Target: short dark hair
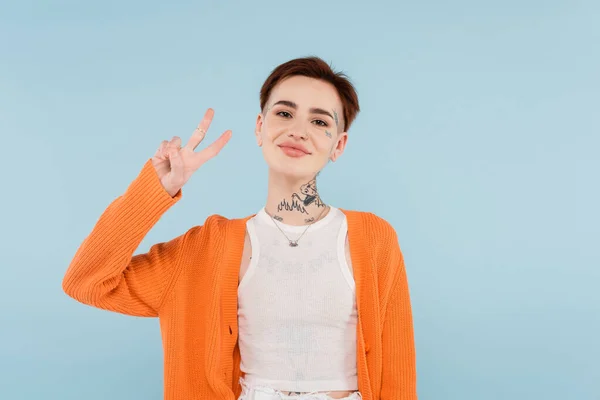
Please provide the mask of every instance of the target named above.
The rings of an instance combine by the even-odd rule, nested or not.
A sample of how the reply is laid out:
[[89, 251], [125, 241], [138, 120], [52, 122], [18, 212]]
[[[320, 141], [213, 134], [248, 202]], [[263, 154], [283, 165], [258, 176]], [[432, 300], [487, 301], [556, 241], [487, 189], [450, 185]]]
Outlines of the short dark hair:
[[278, 66], [272, 71], [263, 84], [260, 91], [260, 107], [263, 112], [265, 106], [274, 87], [282, 81], [293, 76], [303, 76], [322, 80], [333, 85], [337, 91], [342, 103], [343, 109], [344, 127], [343, 131], [348, 131], [350, 127], [360, 110], [357, 92], [350, 80], [344, 73], [334, 71], [329, 64], [320, 58], [315, 56], [297, 58], [286, 62]]

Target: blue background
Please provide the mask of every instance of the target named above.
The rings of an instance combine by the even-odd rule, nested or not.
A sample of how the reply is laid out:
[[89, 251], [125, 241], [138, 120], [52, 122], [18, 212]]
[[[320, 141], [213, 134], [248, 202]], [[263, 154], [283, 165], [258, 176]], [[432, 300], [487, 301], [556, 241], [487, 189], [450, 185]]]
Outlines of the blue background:
[[127, 317], [83, 306], [64, 295], [60, 283], [72, 256], [107, 205], [125, 190], [163, 139], [178, 135], [187, 140], [208, 106], [217, 110], [207, 141], [232, 128], [234, 137], [220, 155], [201, 168], [184, 189], [184, 198], [162, 218], [138, 249], [145, 252], [152, 243], [173, 238], [214, 213], [238, 218], [256, 212], [266, 200], [267, 169], [253, 137], [260, 85], [274, 66], [295, 57], [316, 54], [349, 74], [357, 87], [363, 109], [351, 131], [345, 155], [321, 173], [318, 187], [323, 200], [339, 207], [371, 211], [387, 219], [396, 228], [407, 263], [414, 314], [420, 399], [468, 400], [525, 399], [600, 399], [600, 269], [599, 244], [600, 54], [600, 1], [423, 1], [419, 2], [273, 1], [65, 1], [3, 1], [0, 6], [0, 126], [3, 168], [0, 235], [0, 399], [162, 399], [162, 351], [157, 320]]

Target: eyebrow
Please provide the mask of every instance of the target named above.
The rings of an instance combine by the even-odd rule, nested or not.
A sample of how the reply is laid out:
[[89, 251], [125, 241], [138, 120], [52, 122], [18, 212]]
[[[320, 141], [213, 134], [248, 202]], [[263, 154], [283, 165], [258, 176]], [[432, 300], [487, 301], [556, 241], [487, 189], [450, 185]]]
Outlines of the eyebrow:
[[[321, 108], [311, 108], [310, 107], [309, 112], [315, 114], [319, 114], [328, 116], [333, 120], [335, 120], [332, 114], [328, 111]], [[273, 104], [273, 106], [280, 105], [284, 105], [294, 109], [298, 109], [297, 104], [291, 101], [287, 100], [280, 100]]]

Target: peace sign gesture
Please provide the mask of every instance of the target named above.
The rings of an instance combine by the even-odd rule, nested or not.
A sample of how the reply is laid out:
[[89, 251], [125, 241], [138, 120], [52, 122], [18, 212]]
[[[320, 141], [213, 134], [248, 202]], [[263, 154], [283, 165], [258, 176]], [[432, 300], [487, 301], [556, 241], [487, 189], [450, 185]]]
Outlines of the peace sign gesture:
[[203, 141], [214, 115], [214, 110], [209, 108], [206, 112], [202, 120], [185, 146], [181, 148], [181, 138], [175, 135], [170, 141], [164, 140], [152, 158], [152, 163], [165, 190], [173, 197], [184, 185], [195, 171], [199, 169], [206, 161], [216, 156], [231, 138], [231, 131], [227, 130], [221, 136], [208, 146], [198, 152], [195, 152], [196, 147]]

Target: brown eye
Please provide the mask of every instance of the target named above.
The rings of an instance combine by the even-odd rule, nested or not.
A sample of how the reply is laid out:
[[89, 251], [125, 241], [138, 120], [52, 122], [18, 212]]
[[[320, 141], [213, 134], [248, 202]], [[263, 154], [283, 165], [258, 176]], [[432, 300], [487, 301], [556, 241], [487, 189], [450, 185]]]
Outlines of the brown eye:
[[325, 127], [329, 126], [328, 125], [327, 123], [321, 120], [316, 120], [312, 122], [315, 123], [320, 126]]
[[279, 115], [285, 118], [287, 118], [291, 117], [291, 114], [285, 111], [281, 111], [276, 114]]

